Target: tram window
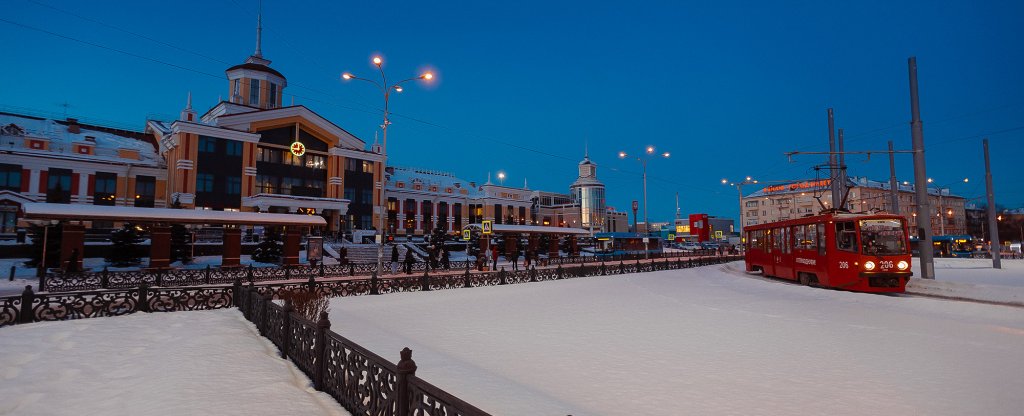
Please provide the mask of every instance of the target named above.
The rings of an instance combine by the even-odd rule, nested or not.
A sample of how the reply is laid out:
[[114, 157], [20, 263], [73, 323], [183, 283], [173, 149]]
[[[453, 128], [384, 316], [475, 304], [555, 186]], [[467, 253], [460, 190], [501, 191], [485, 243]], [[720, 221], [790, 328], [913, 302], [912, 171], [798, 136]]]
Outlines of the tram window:
[[825, 255], [826, 250], [825, 249], [825, 231], [824, 224], [819, 223], [815, 225], [816, 233], [815, 244], [818, 250], [819, 255]]
[[855, 223], [851, 222], [835, 222], [836, 238], [836, 245], [839, 250], [857, 252]]
[[816, 228], [814, 224], [795, 227], [795, 237], [796, 241], [795, 244], [798, 249], [805, 250], [816, 250], [818, 247], [818, 238]]
[[791, 237], [792, 235], [790, 227], [785, 227], [780, 230], [782, 239], [781, 244], [781, 249], [782, 253], [786, 253], [787, 254], [792, 252], [792, 246]]

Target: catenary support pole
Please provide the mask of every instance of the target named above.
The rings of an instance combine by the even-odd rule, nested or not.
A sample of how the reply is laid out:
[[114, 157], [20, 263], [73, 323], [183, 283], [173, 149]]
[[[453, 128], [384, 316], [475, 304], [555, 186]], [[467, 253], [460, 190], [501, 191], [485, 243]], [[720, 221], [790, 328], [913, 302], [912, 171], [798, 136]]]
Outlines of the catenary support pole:
[[[838, 157], [839, 179], [839, 194], [842, 202], [846, 198], [847, 192], [847, 172], [845, 162], [844, 132], [842, 128], [838, 128]], [[845, 208], [845, 206], [841, 208]]]
[[915, 184], [917, 209], [919, 248], [922, 279], [935, 279], [931, 215], [925, 160], [922, 125], [919, 106], [916, 57], [910, 57], [908, 61], [911, 113], [912, 118], [911, 128], [913, 151]]
[[894, 147], [893, 141], [888, 141], [890, 174], [890, 191], [891, 205], [890, 212], [898, 215], [900, 214], [899, 201], [899, 191], [895, 168]]
[[997, 269], [1001, 269], [1000, 245], [994, 195], [990, 165], [988, 140], [986, 137], [983, 142], [985, 166], [986, 174], [985, 173], [986, 188], [988, 225], [991, 231], [991, 241], [990, 248], [993, 261], [993, 268]]
[[829, 137], [829, 149], [830, 153], [829, 158], [829, 171], [832, 209], [838, 208], [840, 204], [839, 183], [837, 179], [838, 175], [836, 155], [836, 145], [834, 125], [834, 112], [832, 108], [827, 109]]

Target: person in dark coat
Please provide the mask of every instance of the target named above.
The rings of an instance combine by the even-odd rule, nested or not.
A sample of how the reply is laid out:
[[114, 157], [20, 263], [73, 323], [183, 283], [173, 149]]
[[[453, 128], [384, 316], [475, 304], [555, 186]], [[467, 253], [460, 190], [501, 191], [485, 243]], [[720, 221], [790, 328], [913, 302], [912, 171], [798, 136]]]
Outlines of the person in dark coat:
[[347, 256], [347, 249], [344, 245], [339, 249], [340, 263], [340, 264], [345, 265], [347, 265], [348, 261]]
[[391, 273], [396, 274], [399, 263], [399, 253], [397, 245], [392, 245], [391, 254]]
[[518, 249], [513, 249], [510, 255], [512, 264], [512, 270], [517, 272], [518, 268], [518, 261], [519, 253]]
[[415, 260], [412, 255], [411, 250], [407, 250], [406, 255], [404, 260], [405, 266], [405, 273], [407, 274], [411, 274], [413, 265], [415, 262]]
[[77, 249], [73, 249], [69, 257], [68, 263], [66, 269], [66, 273], [76, 273], [78, 270], [79, 253]]
[[445, 270], [450, 270], [450, 261], [449, 252], [446, 248], [442, 248], [442, 266], [443, 266]]
[[492, 258], [492, 266], [491, 270], [497, 270], [498, 253], [498, 249], [496, 245], [492, 247], [491, 260]]

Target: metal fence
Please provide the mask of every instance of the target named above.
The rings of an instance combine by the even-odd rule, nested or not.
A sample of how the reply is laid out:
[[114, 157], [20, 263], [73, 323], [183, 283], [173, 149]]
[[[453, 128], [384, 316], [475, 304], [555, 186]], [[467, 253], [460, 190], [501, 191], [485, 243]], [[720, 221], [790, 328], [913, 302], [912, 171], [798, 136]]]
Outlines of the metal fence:
[[330, 297], [339, 297], [515, 284], [595, 276], [605, 276], [705, 266], [743, 259], [737, 255], [716, 257], [661, 259], [576, 264], [572, 266], [512, 271], [455, 273], [379, 278], [373, 273], [368, 279], [318, 280], [311, 274], [306, 281], [275, 282], [243, 285], [241, 275], [236, 275], [233, 284], [189, 287], [151, 287], [146, 281], [136, 288], [57, 293], [34, 293], [29, 285], [21, 296], [0, 298], [0, 326], [34, 322], [122, 315], [137, 312], [158, 312], [238, 307], [263, 335], [279, 348], [281, 356], [290, 360], [312, 380], [314, 387], [331, 395], [349, 412], [359, 415], [405, 416], [420, 415], [485, 416], [489, 414], [459, 398], [415, 376], [416, 366], [407, 347], [400, 354], [401, 360], [395, 364], [332, 331], [326, 312], [315, 323], [294, 312], [289, 296], [301, 293], [313, 293]]
[[[231, 284], [237, 279], [247, 282], [261, 282], [316, 277], [369, 276], [376, 270], [376, 263], [347, 263], [337, 265], [262, 267], [215, 268], [208, 266], [203, 269], [175, 269], [128, 271], [110, 271], [105, 268], [98, 272], [55, 273], [40, 281], [41, 291], [75, 291], [105, 289], [134, 288], [144, 283], [150, 286], [169, 287], [178, 287], [204, 285]], [[469, 269], [475, 266], [474, 261], [452, 261], [447, 264], [420, 261], [407, 265], [401, 262], [394, 264], [386, 260], [383, 265], [386, 274], [393, 270], [403, 273], [407, 270], [411, 273]], [[539, 259], [536, 263], [542, 267], [553, 265], [592, 264], [643, 259], [644, 255], [598, 256], [580, 256]], [[658, 253], [651, 259], [676, 259], [694, 257], [694, 253]]]

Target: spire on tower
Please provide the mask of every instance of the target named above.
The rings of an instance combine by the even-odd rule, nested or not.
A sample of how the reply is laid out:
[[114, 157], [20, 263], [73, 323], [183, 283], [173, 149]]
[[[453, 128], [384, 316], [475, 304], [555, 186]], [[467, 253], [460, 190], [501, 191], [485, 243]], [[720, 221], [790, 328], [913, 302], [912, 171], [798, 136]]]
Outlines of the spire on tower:
[[180, 116], [180, 120], [185, 121], [196, 121], [196, 113], [192, 107], [192, 102], [191, 91], [189, 91], [187, 100], [187, 104], [185, 108], [181, 111]]
[[262, 58], [261, 46], [262, 18], [262, 0], [259, 0], [259, 8], [257, 18], [256, 46], [254, 57]]

